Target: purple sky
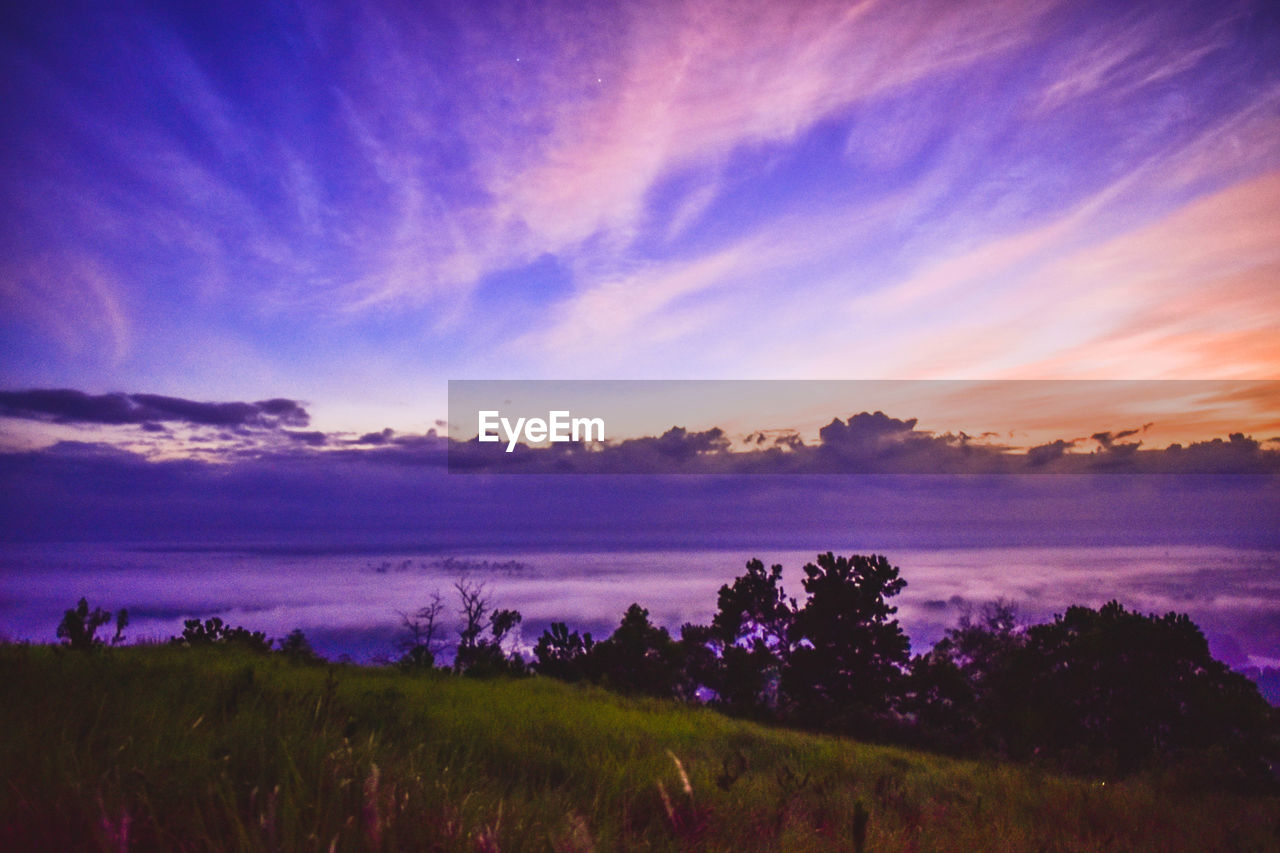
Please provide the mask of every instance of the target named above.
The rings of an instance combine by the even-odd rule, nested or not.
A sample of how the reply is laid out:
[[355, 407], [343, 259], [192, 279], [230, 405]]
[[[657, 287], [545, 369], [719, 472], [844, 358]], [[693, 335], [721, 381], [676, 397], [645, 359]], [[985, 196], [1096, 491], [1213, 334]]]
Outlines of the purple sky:
[[[1066, 571], [1054, 594], [1119, 595], [1142, 606], [1193, 606], [1244, 652], [1273, 655], [1280, 518], [1280, 3], [1256, 2], [645, 0], [638, 2], [192, 2], [9, 0], [0, 11], [0, 609], [33, 606], [37, 577], [49, 602], [73, 603], [88, 576], [123, 585], [111, 606], [154, 606], [150, 583], [80, 558], [103, 543], [265, 549], [264, 553], [457, 553], [731, 550], [723, 582], [753, 553], [966, 548], [965, 583], [1037, 599], [1037, 573], [998, 551], [1044, 545], [1082, 555], [1156, 545], [1142, 574], [1113, 578], [1107, 564]], [[446, 466], [449, 379], [558, 380], [974, 380], [933, 407], [911, 394], [852, 406], [833, 399], [744, 394], [735, 408], [692, 388], [706, 417], [653, 415], [635, 442], [612, 444], [591, 476], [452, 474]], [[1000, 403], [1004, 380], [1208, 380], [1212, 386], [1153, 381], [1162, 403], [1114, 382], [1073, 397], [1064, 383], [1036, 382], [1018, 404]], [[1222, 559], [1156, 584], [1161, 548], [1220, 546]], [[172, 588], [195, 590], [241, 577], [198, 576], [180, 549], [154, 558]], [[913, 592], [949, 625], [948, 587], [925, 570]], [[283, 579], [262, 569], [258, 581], [345, 595], [334, 573]], [[528, 452], [532, 471], [568, 470], [554, 448]], [[557, 594], [587, 601], [586, 586], [548, 579]], [[716, 427], [751, 453], [724, 453]], [[1010, 464], [1003, 447], [1039, 448]], [[1020, 466], [1051, 476], [994, 476]]]
[[[6, 3], [0, 33], [4, 141], [0, 167], [0, 388], [146, 393], [196, 400], [305, 400], [314, 430], [427, 432], [443, 416], [447, 378], [1275, 378], [1280, 363], [1280, 13], [1274, 3], [802, 2], [581, 3], [17, 3]], [[40, 444], [39, 436], [2, 423], [8, 446]]]
[[[14, 3], [0, 11], [0, 211], [0, 541], [94, 540], [395, 542], [536, 547], [851, 547], [1185, 542], [1274, 547], [1279, 383], [1218, 393], [1204, 410], [1148, 412], [1065, 401], [1078, 423], [1025, 403], [1016, 413], [1054, 452], [1054, 437], [1109, 464], [1144, 441], [1150, 470], [1273, 473], [1270, 478], [897, 479], [815, 478], [455, 478], [443, 469], [447, 379], [1276, 379], [1280, 373], [1280, 12], [1274, 3], [798, 2], [582, 3]], [[966, 390], [974, 427], [910, 406], [854, 421], [858, 408], [809, 406], [811, 471], [884, 440], [910, 444], [907, 464], [845, 466], [862, 472], [997, 470], [969, 463], [967, 429], [992, 430], [997, 445], [1018, 425]], [[1151, 436], [1177, 418], [1204, 431], [1187, 439], [1194, 464], [1166, 464]], [[778, 407], [735, 413], [742, 430], [799, 427]], [[667, 446], [638, 443], [621, 455], [667, 460]], [[667, 445], [724, 423], [715, 412]], [[1264, 415], [1243, 423], [1222, 400]]]

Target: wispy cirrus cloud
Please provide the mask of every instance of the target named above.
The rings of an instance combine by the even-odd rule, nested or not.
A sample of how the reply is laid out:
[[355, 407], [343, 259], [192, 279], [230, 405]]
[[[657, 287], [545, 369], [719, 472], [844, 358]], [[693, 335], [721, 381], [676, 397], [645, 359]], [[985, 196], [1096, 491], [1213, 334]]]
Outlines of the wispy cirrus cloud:
[[[248, 103], [235, 97], [235, 68], [213, 67], [189, 38], [141, 17], [124, 27], [116, 48], [94, 45], [105, 67], [126, 65], [160, 84], [151, 92], [127, 91], [113, 103], [96, 103], [84, 93], [64, 90], [54, 112], [94, 137], [126, 175], [84, 176], [92, 190], [83, 201], [67, 200], [90, 231], [147, 233], [157, 249], [197, 255], [213, 280], [255, 271], [265, 284], [256, 297], [295, 306], [309, 300], [358, 308], [404, 300], [414, 303], [464, 292], [484, 275], [548, 253], [567, 252], [599, 234], [613, 250], [626, 246], [651, 216], [646, 198], [660, 179], [685, 165], [715, 165], [743, 145], [783, 143], [847, 104], [1022, 42], [1042, 9], [1007, 3], [979, 14], [861, 4], [810, 4], [801, 13], [769, 3], [754, 5], [629, 4], [614, 12], [556, 15], [505, 10], [471, 30], [437, 9], [420, 20], [371, 5], [348, 19], [323, 10], [303, 16], [313, 39], [291, 45], [260, 83], [279, 86], [292, 77], [319, 74], [333, 81], [328, 89], [304, 93], [306, 116], [297, 107], [268, 118], [260, 91]], [[49, 152], [48, 169], [64, 172], [79, 153], [64, 146]], [[354, 28], [354, 50], [334, 56], [335, 27]], [[603, 36], [596, 49], [583, 45], [583, 31]], [[328, 134], [323, 146], [305, 137], [310, 131]], [[164, 121], [161, 110], [172, 110], [179, 122]]]
[[[4, 367], [8, 385], [155, 386], [198, 398], [201, 379], [165, 366], [206, 362], [205, 351], [240, 353], [260, 384], [302, 385], [321, 412], [378, 385], [403, 398], [414, 384], [518, 366], [528, 375], [799, 376], [1052, 375], [1116, 370], [1120, 354], [1102, 360], [1101, 338], [1145, 317], [1164, 362], [1220, 375], [1275, 372], [1265, 330], [1275, 313], [1264, 295], [1208, 324], [1188, 315], [1218, 281], [1195, 273], [1236, 250], [1211, 221], [1169, 253], [1138, 236], [1147, 227], [1280, 168], [1275, 119], [1280, 73], [1262, 60], [1275, 46], [1260, 3], [1153, 5], [1125, 9], [1054, 2], [719, 4], [654, 1], [590, 6], [323, 4], [259, 11], [244, 28], [217, 11], [89, 8], [54, 19], [20, 9], [0, 46], [0, 63], [13, 82], [0, 105], [13, 132], [0, 173], [6, 255], [0, 291], [11, 320], [0, 330], [24, 355]], [[1256, 258], [1225, 287], [1241, 295], [1270, 267]], [[1144, 309], [1173, 278], [1181, 295], [1161, 312]], [[1158, 256], [1159, 277], [1143, 268], [1138, 245]], [[1107, 266], [1108, 282], [1086, 281], [1089, 262]], [[1153, 360], [1128, 360], [1134, 374], [1157, 369]], [[1113, 244], [1133, 234], [1130, 254]]]
[[[1151, 15], [1148, 9], [1136, 8], [1126, 9], [1092, 22], [1074, 34], [1074, 49], [1054, 58], [1049, 65], [1046, 76], [1050, 81], [1041, 94], [1040, 107], [1049, 111], [1074, 100], [1096, 95], [1119, 101], [1142, 87], [1158, 84], [1194, 67], [1215, 52], [1228, 48], [1231, 42], [1229, 26], [1247, 13], [1246, 4], [1221, 4], [1216, 17], [1193, 33], [1186, 33], [1184, 11], [1173, 6], [1173, 13], [1167, 17]], [[1178, 51], [1168, 51], [1167, 45], [1170, 40], [1180, 42]]]
[[[1239, 16], [1232, 13], [1202, 29], [1190, 27], [1180, 11], [1175, 25], [1148, 10], [1135, 12], [1115, 36], [1095, 27], [1096, 54], [1060, 50], [1034, 76], [1035, 87], [984, 117], [974, 113], [975, 100], [956, 89], [957, 102], [938, 104], [942, 118], [890, 112], [918, 123], [884, 127], [887, 132], [928, 139], [938, 121], [957, 141], [910, 175], [899, 175], [891, 199], [865, 175], [842, 173], [837, 180], [861, 180], [870, 187], [788, 217], [760, 222], [753, 246], [737, 245], [748, 261], [702, 278], [701, 288], [681, 288], [682, 301], [665, 299], [672, 280], [688, 282], [726, 256], [722, 247], [659, 265], [580, 279], [578, 292], [540, 335], [553, 355], [573, 347], [593, 326], [616, 333], [616, 306], [627, 305], [628, 349], [675, 337], [708, 375], [723, 375], [701, 353], [726, 348], [749, 375], [768, 375], [769, 365], [725, 337], [752, 342], [789, 336], [786, 322], [794, 311], [811, 340], [844, 337], [870, 319], [883, 337], [872, 362], [833, 341], [822, 355], [787, 353], [790, 375], [826, 376], [875, 375], [1038, 375], [1049, 357], [1090, 370], [1092, 333], [1160, 294], [1138, 258], [1109, 279], [1066, 286], [1062, 265], [1122, 233], [1138, 230], [1240, 180], [1248, 182], [1280, 162], [1280, 149], [1264, 128], [1274, 124], [1275, 88], [1265, 86], [1213, 107], [1211, 115], [1192, 120], [1193, 101], [1210, 96], [1204, 87], [1178, 85], [1154, 112], [1147, 109], [1148, 92], [1218, 56]], [[1136, 104], [1142, 108], [1132, 140], [1107, 139], [1092, 156], [1085, 134], [1077, 145], [1070, 137], [1090, 125], [1089, 113], [1126, 113]], [[876, 211], [881, 244], [857, 239], [822, 242], [838, 219], [855, 220], [890, 202], [898, 205], [891, 215]], [[1160, 259], [1161, 267], [1217, 265], [1221, 252], [1210, 237], [1183, 242], [1175, 263]], [[1213, 347], [1218, 366], [1203, 375], [1254, 375], [1269, 356], [1252, 345], [1252, 359], [1235, 365], [1227, 347]], [[754, 302], [754, 319], [722, 304], [700, 315], [687, 304], [700, 291]], [[780, 245], [793, 247], [791, 260], [775, 269], [772, 293], [755, 286]], [[1080, 316], [1079, 328], [1044, 331], [1042, 324], [1064, 303]], [[894, 239], [902, 239], [901, 261], [865, 270], [868, 254], [891, 252]], [[1104, 367], [1086, 375], [1152, 375], [1137, 361]], [[716, 213], [706, 184], [699, 184], [696, 209]], [[1032, 40], [1039, 34], [1023, 17], [1010, 32]], [[1225, 340], [1247, 334], [1229, 324], [1218, 328]], [[1233, 318], [1254, 326], [1273, 311]], [[871, 132], [858, 131], [858, 153], [870, 146]], [[976, 133], [960, 130], [959, 115], [977, 122]], [[1256, 226], [1280, 238], [1270, 216]], [[678, 203], [673, 211], [685, 225], [689, 218]], [[845, 274], [816, 273], [843, 264]], [[1231, 226], [1217, 225], [1210, 232], [1221, 237]], [[1044, 116], [1046, 102], [1054, 103], [1057, 115]], [[1094, 65], [1088, 86], [1078, 78]], [[870, 84], [866, 97], [884, 94]], [[740, 116], [731, 126], [752, 126]], [[698, 150], [696, 138], [682, 152]], [[990, 44], [1010, 46], [994, 35]]]
[[[1280, 323], [1280, 303], [1271, 287], [1280, 235], [1274, 166], [1280, 161], [1275, 108], [1280, 101], [1280, 89], [1270, 88], [1210, 128], [1150, 152], [1126, 174], [1039, 220], [964, 237], [957, 248], [941, 241], [905, 275], [890, 276], [868, 291], [838, 284], [829, 291], [833, 316], [852, 324], [865, 317], [876, 317], [879, 329], [899, 331], [885, 339], [877, 374], [910, 377], [1002, 376], [1006, 378], [1125, 377], [1261, 377], [1273, 374], [1277, 364], [1271, 333]], [[806, 367], [809, 375], [840, 375], [835, 367], [857, 358], [856, 344], [842, 345], [840, 330], [823, 330]]]
[[740, 146], [780, 144], [789, 141], [835, 111], [935, 73], [971, 63], [1028, 40], [1031, 27], [1050, 4], [992, 4], [980, 9], [906, 7], [867, 2], [806, 4], [802, 9], [774, 3], [712, 5], [704, 4], [628, 5], [623, 52], [610, 61], [589, 109], [571, 110], [551, 122], [551, 129], [517, 168], [500, 168], [489, 179], [503, 217], [520, 221], [542, 244], [553, 247], [576, 243], [600, 231], [617, 234], [624, 242], [644, 222], [646, 196], [663, 176], [680, 167], [720, 163]]
[[[1280, 173], [1274, 173], [1193, 202], [1154, 224], [1066, 258], [1044, 274], [1059, 284], [1066, 295], [1063, 306], [1081, 328], [1090, 321], [1091, 305], [1082, 300], [1104, 301], [1123, 307], [1108, 325], [1093, 319], [1091, 332], [1083, 342], [1087, 352], [1072, 367], [1114, 376], [1125, 372], [1151, 376], [1210, 376], [1228, 363], [1235, 376], [1270, 376], [1280, 361], [1280, 347], [1273, 332], [1280, 327], [1280, 303], [1274, 287], [1280, 267]], [[1067, 369], [1058, 357], [1058, 371]]]
[[133, 322], [128, 311], [127, 289], [110, 268], [91, 255], [81, 252], [56, 253], [46, 252], [34, 256], [9, 258], [0, 262], [0, 301], [14, 317], [52, 336], [66, 353], [78, 358], [102, 358], [108, 365], [118, 365], [128, 354], [134, 337]]

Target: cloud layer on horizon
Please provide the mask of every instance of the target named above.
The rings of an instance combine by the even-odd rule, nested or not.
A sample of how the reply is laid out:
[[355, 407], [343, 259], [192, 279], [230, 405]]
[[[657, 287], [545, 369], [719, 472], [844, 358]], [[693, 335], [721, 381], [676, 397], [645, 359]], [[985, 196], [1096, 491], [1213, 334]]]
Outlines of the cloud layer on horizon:
[[[1280, 474], [1280, 436], [1258, 440], [1241, 432], [1193, 442], [1143, 447], [1143, 437], [1151, 423], [1018, 447], [996, 432], [974, 437], [963, 432], [937, 432], [920, 428], [916, 418], [898, 419], [878, 410], [834, 418], [819, 430], [816, 441], [806, 441], [797, 431], [760, 429], [735, 437], [719, 427], [692, 430], [676, 425], [659, 434], [584, 443], [515, 444], [509, 453], [505, 440], [488, 443], [442, 435], [435, 430], [420, 434], [384, 430], [360, 434], [306, 430], [310, 416], [298, 401], [280, 398], [256, 402], [200, 402], [151, 394], [91, 395], [68, 389], [35, 389], [0, 392], [0, 426], [26, 420], [80, 429], [75, 438], [28, 451], [30, 458], [67, 453], [123, 453], [139, 461], [180, 459], [215, 464], [287, 458], [310, 459], [321, 467], [347, 458], [406, 467], [445, 468], [454, 474], [685, 474], [708, 475], [765, 474], [1041, 474]], [[1266, 393], [1269, 385], [1244, 387], [1238, 393]]]

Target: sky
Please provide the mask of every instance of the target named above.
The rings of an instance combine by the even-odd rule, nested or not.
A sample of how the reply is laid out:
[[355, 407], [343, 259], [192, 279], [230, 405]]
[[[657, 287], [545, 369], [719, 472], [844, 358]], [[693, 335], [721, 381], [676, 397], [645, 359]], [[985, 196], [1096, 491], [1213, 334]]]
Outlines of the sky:
[[[1280, 371], [1280, 11], [1273, 3], [840, 2], [440, 3], [18, 3], [0, 11], [0, 111], [5, 129], [0, 167], [0, 388], [159, 395], [194, 401], [302, 401], [315, 431], [425, 433], [444, 417], [448, 379], [1005, 379], [1273, 379]], [[32, 446], [45, 428], [4, 422], [7, 445]]]
[[[716, 547], [754, 540], [799, 547], [882, 541], [912, 545], [1197, 542], [1271, 547], [1280, 535], [1273, 498], [1280, 469], [1280, 9], [1269, 3], [649, 3], [8, 3], [0, 14], [0, 146], [0, 540], [369, 541]], [[466, 479], [449, 472], [461, 439], [448, 412], [450, 380], [605, 380], [614, 402], [645, 408], [632, 380], [889, 380], [887, 396], [851, 400], [799, 381], [728, 395], [699, 383], [649, 406], [643, 428], [594, 456], [517, 455], [521, 471], [663, 475], [652, 478], [489, 478], [500, 467], [464, 451]], [[972, 380], [938, 404], [913, 393], [936, 379]], [[986, 483], [1010, 470], [1065, 474], [1054, 483]], [[740, 484], [743, 473], [843, 475]], [[1179, 473], [1156, 484], [1094, 474]], [[897, 475], [973, 474], [969, 480], [892, 480]]]
[[[688, 556], [701, 549], [734, 552], [726, 567], [770, 550], [905, 553], [904, 572], [928, 549], [965, 549], [965, 582], [1040, 583], [999, 549], [1056, 548], [1079, 557], [1091, 595], [1148, 603], [1184, 600], [1244, 652], [1274, 660], [1280, 469], [1280, 5], [1273, 2], [1014, 0], [661, 0], [574, 2], [8, 0], [0, 9], [0, 632], [22, 611], [111, 587], [110, 607], [152, 608], [165, 584], [191, 594], [177, 609], [200, 616], [210, 596], [257, 607], [255, 581], [341, 599], [348, 583], [315, 567], [338, 554], [491, 554], [639, 552]], [[548, 446], [484, 456], [448, 404], [459, 380], [503, 380], [499, 398], [601, 408], [637, 426], [589, 453]], [[1199, 569], [1184, 578], [1172, 563], [1160, 598], [1143, 598], [1161, 558], [1183, 545]], [[1150, 547], [1153, 563], [1137, 575], [1089, 561], [1132, 546]], [[586, 608], [590, 585], [568, 576], [556, 590]], [[267, 555], [257, 571], [220, 573], [243, 554]], [[163, 584], [138, 579], [138, 561], [164, 567]], [[283, 553], [304, 568], [285, 577], [270, 562]], [[928, 572], [912, 594], [942, 600]], [[1065, 569], [1056, 593], [1077, 595]], [[881, 382], [836, 389], [822, 380]]]

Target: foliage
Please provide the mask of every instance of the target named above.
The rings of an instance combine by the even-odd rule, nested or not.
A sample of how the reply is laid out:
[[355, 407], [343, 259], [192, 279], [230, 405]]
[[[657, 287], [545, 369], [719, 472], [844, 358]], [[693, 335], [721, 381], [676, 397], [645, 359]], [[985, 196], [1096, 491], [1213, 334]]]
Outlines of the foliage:
[[516, 610], [493, 609], [484, 583], [462, 578], [453, 585], [459, 597], [462, 620], [453, 665], [454, 672], [479, 677], [521, 674], [524, 670], [524, 660], [517, 654], [508, 654], [502, 644], [522, 620], [521, 614]]
[[56, 654], [46, 647], [0, 646], [0, 767], [0, 850], [314, 850], [361, 851], [589, 850], [716, 851], [830, 850], [1181, 851], [1274, 849], [1280, 800], [1273, 796], [1181, 790], [1151, 776], [1104, 784], [1015, 765], [971, 762], [732, 720], [711, 710], [649, 699], [632, 699], [548, 679], [486, 680], [400, 673], [396, 668], [291, 666], [282, 655], [260, 656], [237, 648], [131, 647], [106, 655]]
[[709, 694], [720, 708], [754, 717], [777, 715], [823, 728], [849, 730], [889, 707], [907, 659], [907, 641], [885, 600], [906, 585], [883, 557], [837, 558], [829, 552], [805, 567], [807, 600], [802, 608], [782, 590], [780, 564], [766, 571], [761, 560], [748, 561], [745, 573], [719, 590], [718, 609], [709, 626], [683, 625], [678, 643], [665, 630], [650, 623], [647, 610], [635, 603], [627, 610], [615, 632], [603, 642], [584, 644], [560, 622], [541, 637], [535, 652], [539, 672], [572, 680], [585, 678], [621, 691], [664, 697], [694, 698]]
[[1275, 739], [1274, 710], [1267, 706], [1252, 683], [1211, 657], [1205, 636], [1185, 614], [1143, 615], [1112, 601], [1097, 609], [1073, 606], [1051, 623], [1030, 627], [1020, 672], [1026, 688], [1012, 732], [1015, 755], [1039, 751], [1058, 755], [1071, 766], [1096, 772], [1127, 773], [1145, 766], [1154, 759], [1175, 757], [1187, 751], [1215, 751], [1247, 777], [1264, 778], [1269, 773], [1263, 759], [1280, 763], [1280, 746]]
[[202, 622], [196, 618], [184, 620], [184, 629], [180, 637], [171, 638], [171, 644], [193, 647], [214, 646], [238, 646], [251, 651], [264, 653], [271, 650], [272, 642], [264, 632], [253, 631], [240, 626], [228, 626], [220, 617], [214, 616]]
[[779, 716], [808, 726], [869, 734], [897, 708], [910, 646], [894, 615], [896, 609], [885, 601], [906, 586], [897, 569], [881, 556], [837, 557], [829, 551], [805, 566], [803, 585], [807, 596], [802, 606], [786, 595], [781, 583], [782, 565], [766, 568], [759, 559], [747, 562], [745, 573], [719, 590], [718, 607], [710, 626], [685, 625], [681, 632], [687, 679], [712, 691], [718, 706], [734, 713], [756, 716]]
[[633, 603], [624, 614], [618, 627], [608, 639], [594, 644], [587, 656], [586, 662], [587, 670], [595, 681], [618, 691], [664, 697], [676, 695], [680, 679], [679, 650], [666, 629], [655, 626], [649, 621], [649, 611]]
[[[588, 681], [622, 693], [706, 703], [733, 715], [870, 739], [914, 744], [957, 754], [1016, 759], [1113, 779], [1155, 770], [1254, 788], [1275, 784], [1280, 763], [1280, 719], [1251, 682], [1211, 657], [1204, 636], [1185, 614], [1141, 615], [1113, 601], [1098, 609], [1073, 606], [1047, 624], [1023, 626], [1012, 604], [1000, 601], [966, 614], [931, 650], [909, 661], [909, 646], [890, 600], [906, 586], [897, 568], [881, 555], [838, 557], [829, 551], [803, 567], [804, 602], [788, 597], [782, 587], [782, 567], [751, 560], [743, 574], [719, 590], [716, 611], [708, 625], [685, 624], [676, 640], [636, 602], [626, 610], [613, 634], [599, 642], [556, 621], [537, 639], [533, 667], [538, 673], [567, 681]], [[455, 583], [460, 616], [451, 666], [435, 670], [444, 606], [440, 595], [403, 621], [400, 669], [440, 677], [446, 672], [474, 677], [515, 676], [529, 672], [518, 645], [519, 611], [494, 608], [484, 585], [464, 578]], [[213, 619], [189, 619], [174, 645], [267, 651], [273, 644], [262, 634]], [[104, 644], [95, 634], [112, 616], [81, 601], [65, 614], [58, 633], [72, 649], [90, 649]], [[301, 629], [280, 640], [281, 657], [294, 662], [320, 661]], [[121, 638], [129, 616], [121, 610], [114, 643]]]
[[917, 739], [936, 747], [963, 751], [992, 750], [1006, 755], [1009, 747], [1005, 736], [1022, 700], [1017, 660], [1027, 638], [1013, 603], [1001, 600], [986, 604], [977, 618], [968, 610], [930, 651], [913, 659], [906, 706], [915, 718]]
[[790, 634], [792, 649], [783, 672], [783, 688], [796, 714], [812, 724], [869, 733], [896, 708], [909, 655], [909, 641], [893, 614], [898, 609], [885, 601], [902, 590], [907, 583], [883, 555], [836, 557], [829, 551], [804, 567], [803, 586], [809, 598], [795, 613]]
[[541, 674], [571, 682], [579, 681], [587, 677], [585, 662], [594, 645], [591, 633], [586, 631], [582, 636], [576, 631], [570, 632], [565, 622], [552, 622], [539, 638], [534, 650], [536, 670]]
[[66, 610], [57, 630], [57, 636], [66, 640], [70, 648], [77, 650], [89, 650], [102, 641], [96, 639], [95, 635], [98, 628], [110, 621], [111, 613], [95, 607], [90, 613], [87, 601], [83, 596], [75, 608]]
[[297, 664], [307, 664], [323, 662], [324, 658], [315, 652], [304, 632], [300, 629], [294, 629], [286, 637], [278, 640], [280, 651], [286, 659]]
[[1252, 682], [1212, 658], [1203, 634], [1185, 614], [1143, 615], [1112, 601], [1100, 608], [1072, 607], [1049, 623], [1020, 628], [1006, 604], [990, 607], [980, 622], [965, 621], [913, 664], [911, 701], [919, 731], [936, 745], [1053, 762], [1073, 770], [1117, 776], [1156, 766], [1169, 766], [1191, 759], [1215, 764], [1218, 774], [1242, 782], [1264, 783], [1271, 775], [1269, 763], [1280, 764], [1276, 711], [1267, 705]]
[[398, 644], [401, 654], [397, 662], [402, 669], [413, 671], [424, 671], [433, 668], [442, 643], [437, 637], [440, 627], [440, 618], [445, 606], [442, 597], [438, 591], [433, 593], [431, 600], [412, 615], [400, 613], [404, 635]]
[[1046, 625], [1023, 627], [1012, 604], [1000, 600], [964, 617], [929, 652], [909, 660], [909, 644], [888, 601], [906, 586], [897, 568], [881, 555], [838, 557], [828, 551], [804, 567], [804, 604], [787, 597], [781, 585], [781, 567], [750, 560], [743, 575], [721, 588], [711, 625], [683, 625], [678, 643], [648, 619], [648, 611], [633, 603], [610, 638], [596, 644], [555, 622], [534, 647], [537, 672], [570, 681], [587, 680], [624, 692], [707, 701], [728, 713], [871, 738], [918, 744], [957, 753], [1032, 759], [1068, 769], [1116, 777], [1153, 767], [1173, 767], [1195, 761], [1212, 763], [1219, 780], [1251, 785], [1266, 783], [1280, 762], [1277, 716], [1249, 681], [1211, 658], [1202, 634], [1185, 615], [1143, 616], [1112, 602], [1098, 611], [1076, 606]]
[[[86, 598], [81, 597], [76, 607], [66, 610], [56, 632], [57, 637], [66, 640], [66, 644], [72, 649], [82, 651], [89, 651], [103, 644], [103, 640], [96, 637], [97, 629], [110, 622], [112, 618], [112, 613], [95, 607], [91, 612]], [[111, 642], [113, 646], [123, 641], [123, 632], [129, 623], [128, 609], [121, 609], [116, 617], [116, 630]]]
[[515, 610], [493, 608], [485, 583], [462, 577], [453, 584], [458, 597], [458, 615], [457, 642], [451, 646], [441, 636], [446, 602], [437, 590], [428, 603], [412, 614], [400, 613], [402, 631], [397, 646], [401, 654], [395, 662], [402, 670], [419, 673], [432, 671], [440, 657], [452, 650], [451, 672], [476, 677], [510, 676], [524, 674], [527, 668], [523, 657], [516, 651], [518, 627], [523, 616]]
[[776, 708], [782, 669], [789, 657], [796, 606], [795, 601], [787, 598], [781, 586], [782, 565], [773, 565], [766, 574], [762, 561], [755, 559], [746, 563], [746, 573], [719, 589], [717, 610], [708, 631], [700, 631], [698, 626], [687, 626], [682, 634], [688, 645], [708, 647], [715, 655], [705, 660], [700, 679], [714, 692], [720, 704], [739, 713], [749, 713], [753, 708]]
[[516, 610], [498, 609], [491, 612], [487, 624], [489, 636], [481, 636], [467, 645], [459, 645], [455, 662], [455, 670], [473, 677], [491, 677], [501, 675], [519, 675], [525, 671], [524, 661], [517, 653], [507, 653], [503, 645], [504, 641], [522, 620], [521, 614]]

